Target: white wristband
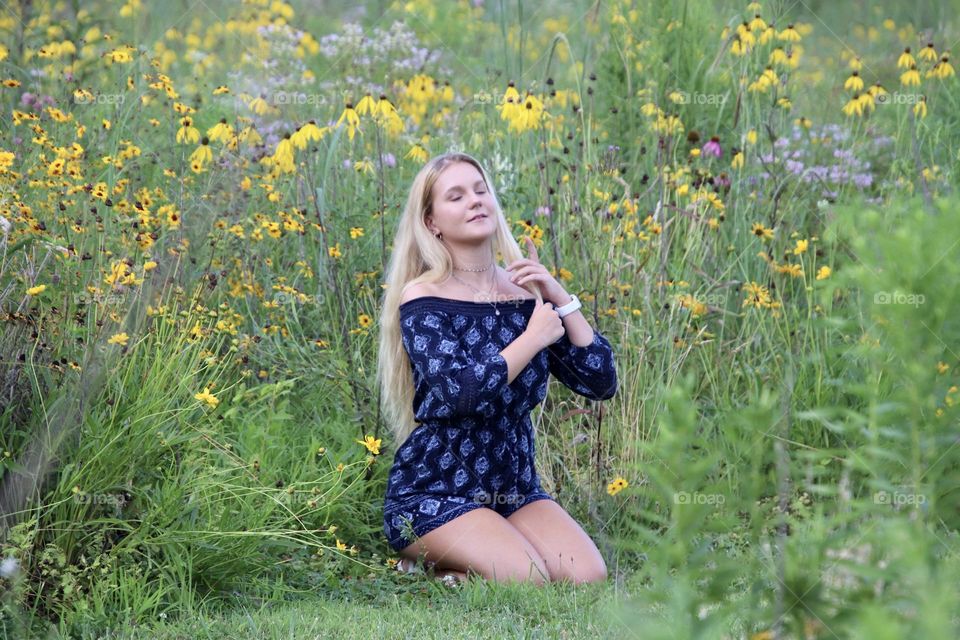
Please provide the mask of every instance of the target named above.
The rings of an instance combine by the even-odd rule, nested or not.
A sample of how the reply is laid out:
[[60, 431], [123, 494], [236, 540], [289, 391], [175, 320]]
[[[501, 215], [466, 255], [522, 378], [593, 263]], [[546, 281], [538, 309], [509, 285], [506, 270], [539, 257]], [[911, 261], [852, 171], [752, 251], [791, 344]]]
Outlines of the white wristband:
[[575, 294], [571, 294], [572, 301], [560, 307], [556, 307], [559, 317], [562, 318], [580, 309], [582, 305], [579, 299]]

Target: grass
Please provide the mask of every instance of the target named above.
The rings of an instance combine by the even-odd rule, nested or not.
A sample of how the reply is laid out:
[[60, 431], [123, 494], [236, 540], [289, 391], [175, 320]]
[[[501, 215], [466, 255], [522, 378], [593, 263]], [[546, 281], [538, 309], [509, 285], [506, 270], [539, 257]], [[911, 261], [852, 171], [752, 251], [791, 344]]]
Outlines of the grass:
[[[20, 574], [0, 576], [0, 630], [16, 637], [437, 636], [712, 638], [956, 637], [958, 503], [958, 300], [956, 76], [934, 77], [923, 59], [921, 87], [903, 86], [897, 57], [932, 40], [941, 55], [958, 36], [954, 3], [763, 3], [760, 14], [802, 32], [798, 66], [769, 61], [774, 47], [794, 47], [778, 36], [741, 57], [730, 49], [746, 3], [492, 2], [443, 5], [415, 0], [319, 14], [306, 5], [172, 4], [153, 12], [23, 3], [0, 27], [0, 173], [0, 393], [1, 556], [17, 561]], [[555, 382], [535, 414], [538, 464], [545, 486], [597, 542], [613, 575], [605, 585], [529, 587], [473, 582], [457, 589], [391, 571], [379, 512], [393, 449], [373, 381], [382, 272], [399, 211], [416, 170], [418, 145], [430, 155], [457, 146], [488, 165], [512, 230], [540, 241], [539, 252], [617, 351], [620, 392], [603, 405], [585, 402]], [[405, 121], [398, 136], [365, 115], [355, 137], [335, 122], [363, 91], [388, 95]], [[511, 130], [495, 108], [510, 81], [541, 98], [550, 117], [530, 131]], [[201, 142], [178, 143], [189, 110], [199, 138], [224, 117], [238, 132], [256, 130], [263, 140], [212, 141], [213, 164], [192, 171], [190, 158]], [[877, 81], [898, 98], [856, 117], [842, 114], [855, 55], [867, 88]], [[330, 130], [295, 152], [292, 172], [260, 162], [279, 157], [281, 139], [311, 119]], [[371, 40], [351, 42], [331, 15], [362, 24]], [[379, 454], [358, 443], [369, 435], [383, 440]], [[703, 146], [714, 135], [723, 149], [716, 159]], [[52, 54], [65, 39], [76, 43], [77, 53]], [[615, 477], [630, 484], [614, 496], [606, 490]], [[776, 82], [760, 82], [767, 65], [776, 68]], [[44, 95], [60, 112], [31, 103]], [[922, 93], [930, 113], [913, 108]]]

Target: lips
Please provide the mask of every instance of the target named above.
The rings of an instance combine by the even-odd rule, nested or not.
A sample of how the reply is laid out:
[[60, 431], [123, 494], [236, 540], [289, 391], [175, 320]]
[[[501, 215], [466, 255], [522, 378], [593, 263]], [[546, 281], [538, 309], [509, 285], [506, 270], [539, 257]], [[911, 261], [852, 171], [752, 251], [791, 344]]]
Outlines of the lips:
[[468, 222], [471, 222], [478, 219], [482, 218], [486, 218], [488, 216], [485, 214], [479, 214], [469, 219]]

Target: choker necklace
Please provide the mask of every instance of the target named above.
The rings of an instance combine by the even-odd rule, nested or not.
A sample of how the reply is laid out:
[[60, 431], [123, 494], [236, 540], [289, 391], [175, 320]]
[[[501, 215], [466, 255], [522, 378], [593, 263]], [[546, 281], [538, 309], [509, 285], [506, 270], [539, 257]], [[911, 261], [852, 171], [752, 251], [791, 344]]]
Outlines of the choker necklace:
[[494, 265], [492, 261], [490, 264], [485, 267], [477, 269], [452, 267], [454, 268], [454, 270], [470, 272], [483, 272], [488, 270]]
[[487, 301], [494, 310], [496, 315], [499, 316], [500, 312], [490, 299], [496, 286], [497, 277], [497, 273], [495, 270], [493, 283], [489, 291], [485, 292], [478, 289], [469, 283], [456, 276], [456, 274], [451, 273], [452, 277], [469, 287], [479, 294], [484, 295], [488, 297]]

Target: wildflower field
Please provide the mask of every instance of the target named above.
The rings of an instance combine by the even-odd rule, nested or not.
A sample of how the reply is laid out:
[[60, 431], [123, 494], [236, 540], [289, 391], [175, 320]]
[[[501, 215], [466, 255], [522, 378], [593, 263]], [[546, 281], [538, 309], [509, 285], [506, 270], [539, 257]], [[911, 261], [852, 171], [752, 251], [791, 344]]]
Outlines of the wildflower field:
[[[960, 45], [960, 2], [522, 0], [298, 1], [7, 0], [0, 11], [0, 629], [3, 637], [380, 637], [951, 638], [960, 636], [960, 291], [960, 90], [950, 51]], [[611, 574], [603, 584], [530, 586], [469, 582], [453, 590], [423, 577], [400, 575], [382, 529], [382, 500], [393, 450], [375, 382], [378, 316], [390, 243], [413, 177], [429, 156], [463, 150], [485, 163], [518, 242], [525, 236], [615, 349], [620, 389], [610, 401], [590, 402], [555, 382], [532, 416], [543, 485], [597, 542]]]

